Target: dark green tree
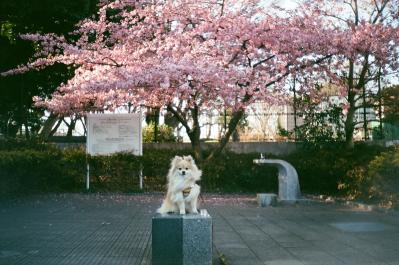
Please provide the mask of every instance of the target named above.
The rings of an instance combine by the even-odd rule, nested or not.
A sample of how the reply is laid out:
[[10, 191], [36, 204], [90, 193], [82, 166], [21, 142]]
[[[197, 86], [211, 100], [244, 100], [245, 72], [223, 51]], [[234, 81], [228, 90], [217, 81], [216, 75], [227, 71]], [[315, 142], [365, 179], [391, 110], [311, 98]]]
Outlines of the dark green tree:
[[373, 130], [373, 137], [376, 139], [399, 139], [399, 85], [383, 88], [377, 96], [379, 100], [378, 104], [374, 104], [380, 113], [381, 111], [380, 123], [380, 127]]
[[[70, 0], [66, 1], [58, 0], [1, 0], [0, 5], [0, 73], [8, 70], [28, 61], [39, 47], [34, 43], [22, 40], [19, 36], [20, 34], [36, 32], [47, 33], [51, 32], [66, 35], [74, 29], [76, 23], [83, 18], [95, 13], [98, 0]], [[33, 107], [32, 96], [38, 96], [45, 97], [50, 95], [61, 82], [65, 82], [71, 77], [73, 70], [64, 65], [58, 64], [42, 71], [36, 71], [14, 76], [0, 76], [0, 133], [9, 137], [15, 137], [18, 132], [24, 131], [25, 137], [30, 138], [32, 134], [37, 134], [42, 124], [41, 118], [44, 114], [44, 110]]]
[[298, 101], [298, 108], [301, 113], [300, 114], [303, 118], [303, 124], [297, 127], [295, 130], [296, 139], [303, 142], [306, 146], [319, 148], [325, 145], [328, 145], [335, 142], [342, 142], [344, 139], [344, 132], [342, 108], [339, 106], [325, 102], [314, 102], [309, 95], [303, 95]]

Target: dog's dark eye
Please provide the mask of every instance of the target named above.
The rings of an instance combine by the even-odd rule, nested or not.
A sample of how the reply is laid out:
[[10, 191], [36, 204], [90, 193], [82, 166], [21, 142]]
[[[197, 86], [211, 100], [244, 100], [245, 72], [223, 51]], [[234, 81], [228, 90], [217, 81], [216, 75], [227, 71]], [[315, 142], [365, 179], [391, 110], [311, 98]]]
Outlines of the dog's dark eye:
[[182, 170], [182, 168], [179, 168], [179, 170]]
[[185, 169], [188, 170], [188, 168]]

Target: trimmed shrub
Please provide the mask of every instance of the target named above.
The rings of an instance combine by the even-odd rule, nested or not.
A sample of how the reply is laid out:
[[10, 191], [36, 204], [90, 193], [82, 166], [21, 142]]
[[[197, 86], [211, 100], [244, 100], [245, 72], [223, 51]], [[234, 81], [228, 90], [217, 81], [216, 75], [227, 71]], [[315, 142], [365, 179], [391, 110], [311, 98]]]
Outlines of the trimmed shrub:
[[352, 170], [358, 167], [365, 167], [374, 157], [382, 152], [385, 148], [378, 146], [371, 146], [364, 144], [356, 144], [355, 148], [351, 150], [347, 150], [341, 145], [332, 145], [319, 149], [313, 149], [305, 148], [284, 158], [291, 163], [296, 169], [298, 173], [301, 190], [306, 193], [314, 193], [334, 195], [338, 194], [342, 195], [349, 194], [344, 186], [352, 181], [349, 175]]
[[353, 199], [358, 199], [370, 202], [379, 203], [391, 207], [398, 207], [399, 203], [399, 148], [383, 152], [380, 154], [375, 156], [374, 159], [365, 165], [358, 166], [349, 171], [348, 172], [348, 181], [346, 183], [342, 183], [341, 188], [345, 190], [348, 196]]
[[[15, 147], [11, 145], [0, 151], [0, 195], [21, 194], [41, 192], [70, 192], [85, 191], [86, 163], [90, 161], [91, 190], [105, 192], [137, 192], [139, 188], [139, 174], [142, 169], [144, 180], [144, 187], [146, 191], [165, 191], [166, 177], [172, 158], [176, 155], [189, 155], [191, 151], [145, 149], [142, 157], [138, 157], [125, 153], [120, 153], [109, 156], [87, 156], [84, 148], [69, 148], [60, 150], [51, 145], [18, 143]], [[390, 201], [397, 200], [395, 186], [399, 156], [397, 151], [387, 151], [382, 147], [362, 145], [356, 145], [354, 150], [348, 151], [340, 146], [334, 146], [317, 149], [307, 148], [283, 157], [268, 155], [266, 157], [286, 160], [292, 164], [298, 173], [302, 193], [341, 195], [346, 195], [352, 198], [360, 198]], [[198, 165], [203, 172], [202, 180], [200, 184], [203, 191], [214, 192], [278, 192], [277, 168], [270, 166], [253, 164], [253, 159], [259, 158], [259, 154], [240, 154], [225, 152], [213, 160]]]
[[230, 152], [225, 152], [214, 160], [209, 163], [202, 165], [203, 174], [202, 179], [202, 188], [208, 191], [229, 192], [278, 192], [277, 169], [271, 166], [257, 165], [253, 163], [253, 159], [259, 158], [259, 154], [237, 154]]
[[399, 148], [391, 151], [385, 152], [378, 156], [372, 161], [370, 163], [368, 167], [368, 175], [371, 180], [370, 195], [369, 195], [372, 199], [377, 200], [389, 206], [397, 207], [399, 203]]
[[69, 180], [61, 171], [61, 151], [55, 149], [42, 151], [32, 150], [28, 149], [24, 150], [0, 151], [0, 180], [1, 184], [0, 195], [36, 192], [57, 191], [66, 184]]
[[69, 180], [67, 188], [67, 191], [73, 191], [71, 192], [81, 191], [85, 187], [86, 171], [86, 152], [85, 148], [81, 147], [75, 147], [71, 148], [67, 148], [62, 151], [62, 157], [61, 162], [62, 170], [62, 174]]
[[128, 153], [118, 153], [108, 156], [88, 156], [87, 158], [90, 164], [91, 188], [95, 191], [129, 192], [133, 192], [138, 191], [139, 181], [138, 183], [140, 168], [141, 158]]
[[30, 140], [14, 138], [9, 138], [1, 140], [0, 141], [0, 151], [22, 150], [31, 150], [44, 151], [49, 149], [53, 149], [57, 148], [54, 145], [45, 143], [42, 141], [38, 139], [34, 138]]

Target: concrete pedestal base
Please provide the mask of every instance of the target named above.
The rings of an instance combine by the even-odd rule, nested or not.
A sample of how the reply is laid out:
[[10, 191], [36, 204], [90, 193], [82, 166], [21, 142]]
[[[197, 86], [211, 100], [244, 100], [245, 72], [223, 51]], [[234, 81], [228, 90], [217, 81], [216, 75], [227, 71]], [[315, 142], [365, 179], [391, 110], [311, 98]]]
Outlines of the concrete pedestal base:
[[257, 196], [258, 205], [262, 207], [269, 206], [276, 206], [277, 202], [277, 195], [273, 193], [258, 193]]
[[188, 214], [184, 215], [172, 214], [166, 214], [164, 215], [158, 214], [152, 218], [152, 265], [212, 265], [212, 219], [206, 210], [201, 210], [201, 214]]

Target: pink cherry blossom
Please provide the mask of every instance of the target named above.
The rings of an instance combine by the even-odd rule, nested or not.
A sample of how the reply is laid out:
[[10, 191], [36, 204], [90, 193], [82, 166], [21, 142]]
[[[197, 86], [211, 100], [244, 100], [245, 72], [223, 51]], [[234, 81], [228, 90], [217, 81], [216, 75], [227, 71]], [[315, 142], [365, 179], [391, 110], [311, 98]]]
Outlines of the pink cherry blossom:
[[[315, 81], [327, 80], [343, 86], [339, 66], [366, 54], [373, 58], [373, 64], [393, 69], [398, 68], [397, 53], [399, 34], [396, 24], [378, 23], [362, 20], [354, 27], [351, 23], [335, 22], [334, 16], [329, 16], [331, 2], [341, 3], [345, 1], [305, 1], [299, 10], [283, 12], [272, 8], [266, 9], [257, 0], [223, 1], [168, 0], [162, 1], [144, 1], [121, 0], [117, 1], [103, 1], [97, 17], [82, 20], [72, 34], [78, 37], [76, 41], [69, 41], [62, 36], [33, 34], [27, 34], [21, 37], [40, 43], [43, 48], [33, 61], [5, 74], [19, 73], [33, 69], [39, 69], [58, 62], [76, 67], [75, 76], [63, 85], [49, 98], [35, 98], [36, 104], [57, 113], [86, 112], [101, 110], [111, 110], [129, 104], [136, 106], [167, 106], [186, 129], [192, 142], [199, 142], [198, 119], [202, 110], [230, 108], [239, 119], [246, 107], [255, 101], [276, 101], [284, 99], [286, 77], [299, 76], [308, 81], [302, 89], [313, 90]], [[233, 119], [223, 141], [227, 141], [235, 127]], [[118, 10], [113, 17], [109, 15], [111, 9]], [[397, 19], [397, 14], [390, 19]]]

